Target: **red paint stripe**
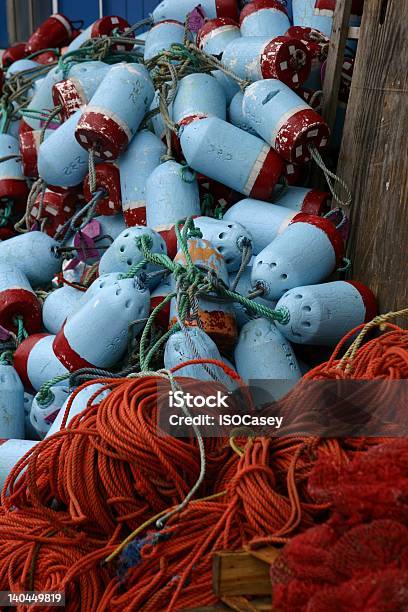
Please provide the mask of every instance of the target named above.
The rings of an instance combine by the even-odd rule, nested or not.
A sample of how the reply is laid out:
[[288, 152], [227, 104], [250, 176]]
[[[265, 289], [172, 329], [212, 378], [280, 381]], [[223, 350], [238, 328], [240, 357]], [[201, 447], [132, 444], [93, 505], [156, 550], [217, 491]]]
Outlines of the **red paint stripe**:
[[24, 321], [24, 325], [28, 333], [32, 334], [40, 331], [42, 327], [42, 323], [41, 308], [38, 299], [34, 293], [24, 288], [13, 288], [0, 291], [0, 324], [7, 329], [16, 332], [17, 330], [14, 320], [16, 315], [21, 315]]
[[[104, 162], [95, 166], [96, 186], [96, 190], [102, 188], [107, 192], [107, 196], [100, 199], [98, 202], [95, 213], [98, 215], [111, 216], [121, 211], [121, 196], [120, 173], [118, 167], [113, 163]], [[83, 191], [86, 201], [90, 201], [92, 197], [90, 188], [89, 175], [84, 178], [83, 187]], [[113, 207], [108, 206], [111, 201], [113, 203]]]
[[[280, 36], [270, 41], [265, 48], [261, 58], [261, 70], [262, 74], [265, 79], [274, 78], [280, 80], [292, 88], [298, 87], [306, 80], [310, 73], [311, 67], [311, 57], [307, 47], [304, 43], [296, 39]], [[290, 63], [293, 56], [290, 51], [290, 46], [305, 53], [306, 60], [304, 66], [298, 69], [291, 67]], [[285, 61], [289, 67], [283, 71], [280, 66]], [[292, 79], [296, 73], [299, 81], [295, 84]]]
[[14, 203], [14, 208], [13, 212], [23, 213], [25, 210], [29, 191], [25, 180], [9, 178], [11, 179], [0, 179], [0, 199], [4, 198], [10, 200]]
[[132, 227], [140, 225], [146, 226], [146, 206], [139, 206], [141, 207], [130, 209], [124, 210], [123, 213], [124, 220], [127, 227]]
[[196, 45], [201, 49], [205, 43], [205, 38], [210, 34], [218, 29], [223, 27], [227, 25], [235, 26], [238, 32], [239, 31], [239, 27], [238, 23], [231, 19], [227, 18], [218, 18], [209, 20], [202, 26], [197, 35], [196, 41]]
[[[113, 119], [102, 113], [90, 110], [84, 112], [79, 121], [75, 133], [75, 138], [82, 147], [88, 150], [93, 149], [101, 159], [111, 161], [119, 156], [128, 143], [128, 137], [126, 133], [118, 123]], [[88, 140], [85, 142], [81, 140], [81, 136], [85, 136]], [[110, 151], [111, 157], [105, 154], [104, 151]]]
[[240, 17], [241, 26], [245, 18], [249, 16], [260, 10], [267, 9], [274, 9], [278, 10], [287, 15], [287, 11], [283, 5], [279, 0], [254, 0], [254, 1], [246, 5], [241, 12]]
[[217, 17], [229, 18], [237, 22], [238, 20], [238, 5], [237, 0], [215, 0], [215, 4]]
[[[307, 148], [307, 144], [313, 144], [319, 149], [325, 148], [329, 142], [330, 130], [323, 118], [310, 107], [306, 107], [289, 117], [279, 131], [276, 138], [274, 148], [288, 161], [295, 163], [304, 163], [310, 160], [311, 156]], [[296, 157], [296, 148], [301, 145], [303, 146], [303, 152], [300, 157]], [[315, 137], [308, 138], [308, 134], [314, 130], [318, 130], [318, 135]], [[321, 142], [324, 137], [327, 143], [322, 147]]]
[[310, 215], [303, 213], [298, 213], [291, 221], [289, 225], [292, 225], [296, 223], [303, 223], [312, 225], [325, 233], [327, 237], [330, 241], [334, 251], [336, 260], [336, 266], [340, 268], [343, 262], [344, 250], [344, 243], [340, 233], [333, 224], [332, 222], [325, 218], [314, 215]]
[[73, 350], [64, 334], [65, 323], [60, 331], [56, 336], [53, 343], [53, 349], [55, 354], [61, 363], [71, 372], [75, 371], [82, 368], [97, 367], [86, 360]]
[[62, 120], [65, 121], [78, 110], [80, 109], [81, 105], [89, 101], [81, 98], [74, 82], [68, 78], [66, 80], [55, 84], [52, 89], [52, 95], [55, 106], [62, 105], [61, 114]]
[[170, 229], [162, 231], [156, 230], [162, 237], [166, 243], [168, 256], [173, 259], [177, 253], [177, 239], [175, 231], [174, 224]]
[[13, 365], [20, 377], [24, 386], [28, 390], [32, 390], [31, 382], [28, 376], [28, 359], [35, 345], [42, 339], [50, 335], [50, 334], [43, 333], [41, 334], [35, 334], [23, 341], [14, 354], [13, 361]]
[[23, 174], [28, 177], [38, 177], [37, 160], [39, 144], [39, 138], [37, 141], [37, 135], [41, 132], [31, 130], [33, 131], [22, 132], [19, 136], [19, 148], [22, 159], [21, 163], [22, 163]]
[[[167, 329], [169, 325], [170, 315], [170, 303], [168, 302], [156, 315], [155, 323], [160, 327], [164, 329]], [[160, 304], [162, 303], [167, 295], [161, 296], [155, 296], [151, 298], [150, 311], [151, 312]]]
[[306, 195], [302, 203], [301, 212], [311, 215], [321, 216], [329, 211], [329, 201], [331, 197], [330, 193], [312, 189]]
[[283, 159], [271, 148], [260, 171], [249, 196], [257, 199], [264, 200], [268, 200], [272, 197], [274, 189], [280, 178], [284, 172], [285, 164]]
[[344, 281], [346, 282], [354, 287], [359, 293], [363, 301], [366, 311], [365, 322], [369, 322], [377, 315], [378, 311], [378, 306], [376, 298], [373, 293], [368, 287], [361, 283], [356, 281]]

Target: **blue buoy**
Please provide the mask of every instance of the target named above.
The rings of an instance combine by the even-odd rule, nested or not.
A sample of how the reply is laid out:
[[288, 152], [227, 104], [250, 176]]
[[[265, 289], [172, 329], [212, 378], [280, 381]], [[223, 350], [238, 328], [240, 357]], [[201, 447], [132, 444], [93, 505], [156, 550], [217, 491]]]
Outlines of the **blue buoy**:
[[83, 292], [67, 285], [51, 292], [44, 301], [42, 313], [44, 326], [47, 331], [52, 334], [57, 334], [62, 327], [65, 321], [74, 311], [77, 307], [83, 295]]
[[220, 119], [214, 117], [196, 121], [184, 127], [181, 133], [180, 141], [183, 153], [189, 165], [198, 172], [246, 195], [267, 200], [272, 195], [274, 188], [283, 172], [283, 159], [262, 140]]
[[[277, 328], [274, 322], [263, 318], [257, 318], [245, 324], [241, 330], [237, 346], [234, 353], [237, 372], [245, 382], [256, 381], [276, 381], [276, 387], [279, 387], [280, 382], [290, 380], [293, 384], [289, 386], [282, 385], [285, 392], [301, 378], [301, 372], [295, 355], [290, 343]], [[275, 385], [271, 384], [271, 391], [276, 391]]]
[[229, 223], [234, 222], [238, 223], [245, 227], [251, 234], [253, 241], [253, 254], [257, 255], [279, 235], [290, 223], [297, 213], [281, 205], [273, 204], [259, 200], [247, 198], [233, 205], [224, 215], [224, 221]]
[[328, 127], [323, 118], [286, 85], [277, 79], [269, 79], [254, 83], [247, 88], [244, 95], [243, 108], [244, 113], [252, 128], [281, 155], [288, 161], [294, 163], [305, 163], [311, 159], [310, 144], [320, 150], [327, 146], [330, 132]]
[[52, 279], [61, 269], [61, 260], [55, 250], [60, 244], [43, 232], [35, 231], [25, 233], [0, 242], [0, 260], [4, 265], [17, 268], [23, 272], [27, 278], [29, 282], [34, 288], [43, 285], [47, 285]]
[[154, 87], [148, 71], [143, 65], [131, 63], [119, 63], [110, 69], [85, 108], [76, 128], [75, 137], [80, 145], [87, 150], [93, 150], [96, 156], [109, 161], [116, 159], [127, 146], [137, 131], [154, 97]]
[[[138, 244], [138, 239], [142, 236], [148, 236], [151, 242], [151, 248], [154, 253], [167, 254], [166, 244], [161, 235], [149, 227], [141, 226], [134, 226], [136, 227], [127, 228], [120, 234], [102, 256], [99, 266], [99, 274], [104, 275], [113, 272], [118, 272], [124, 274], [128, 273], [132, 267], [144, 261], [144, 256]], [[154, 264], [147, 263], [141, 268], [139, 274], [145, 273], [149, 274], [157, 271], [162, 268]], [[161, 278], [152, 277], [146, 281], [150, 287], [156, 286]]]
[[300, 285], [310, 285], [321, 282], [333, 273], [341, 265], [344, 252], [344, 244], [341, 234], [328, 219], [300, 213], [296, 215], [287, 228], [256, 256], [254, 260], [251, 280], [254, 286], [263, 288], [264, 292], [263, 296], [267, 299], [276, 300], [289, 290]]
[[239, 128], [253, 135], [257, 136], [257, 132], [250, 125], [243, 112], [243, 103], [244, 95], [242, 91], [238, 91], [234, 96], [231, 101], [228, 111], [228, 119], [230, 123]]
[[253, 82], [263, 79], [278, 79], [293, 88], [299, 87], [309, 76], [311, 65], [310, 55], [307, 48], [302, 41], [282, 35], [278, 37], [262, 36], [247, 36], [235, 39], [226, 48], [222, 57], [223, 64], [242, 79]]
[[20, 153], [18, 140], [12, 136], [7, 134], [0, 134], [0, 157], [6, 157], [13, 154], [16, 157], [0, 163], [0, 203], [7, 202], [11, 202], [13, 206], [13, 213], [23, 213], [25, 209], [28, 192], [28, 188], [25, 176], [23, 174], [21, 160], [19, 159]]
[[223, 52], [228, 44], [233, 40], [241, 36], [240, 27], [235, 21], [227, 18], [216, 18], [207, 20], [197, 34], [196, 44], [200, 49], [209, 54], [216, 56], [221, 59]]
[[[241, 275], [235, 289], [237, 292], [246, 297], [256, 289], [252, 284], [251, 278], [252, 270], [252, 262], [245, 269]], [[233, 306], [237, 322], [238, 329], [241, 329], [253, 317], [247, 311], [244, 306], [237, 302], [233, 302]], [[267, 307], [273, 310], [276, 305], [276, 301], [269, 301], [260, 296], [252, 299], [252, 301]], [[236, 274], [232, 274], [230, 277], [230, 289], [235, 280]]]
[[185, 31], [184, 24], [176, 20], [167, 19], [159, 22], [149, 30], [146, 39], [144, 49], [144, 61], [147, 62], [164, 51], [169, 50], [173, 44], [183, 45]]
[[99, 85], [111, 67], [103, 62], [99, 61], [89, 61], [72, 66], [70, 70], [68, 78], [53, 85], [52, 91], [53, 101], [55, 106], [62, 105], [60, 115], [64, 121], [84, 105], [89, 102]]
[[[63, 365], [71, 372], [84, 367], [97, 367], [106, 368], [118, 363], [127, 348], [129, 326], [133, 321], [145, 319], [149, 314], [150, 296], [149, 290], [135, 279], [127, 278], [100, 290], [95, 298], [87, 302], [75, 313], [69, 318], [61, 330], [56, 336], [53, 343], [53, 351]], [[135, 332], [142, 330], [144, 323], [140, 324], [134, 327]]]
[[[177, 249], [174, 227], [177, 222], [191, 216], [199, 216], [201, 212], [198, 185], [194, 173], [188, 168], [174, 161], [168, 161], [155, 168], [147, 180], [146, 187], [146, 224], [160, 234], [167, 244], [167, 250], [170, 257], [174, 257]], [[196, 123], [202, 123], [199, 121], [189, 125], [188, 129]]]
[[277, 303], [277, 309], [286, 308], [289, 315], [289, 323], [285, 325], [276, 322], [276, 324], [281, 333], [292, 342], [299, 344], [332, 346], [338, 343], [349, 331], [358, 326], [373, 319], [377, 312], [376, 300], [370, 289], [360, 283], [347, 281], [337, 281], [323, 284], [297, 287], [287, 292]]
[[18, 463], [19, 460], [23, 458], [25, 454], [33, 448], [38, 442], [36, 441], [20, 439], [11, 439], [7, 440], [0, 440], [0, 490], [2, 490], [7, 479], [14, 466]]
[[14, 367], [4, 363], [0, 363], [0, 439], [24, 438], [25, 433], [24, 418], [25, 420], [24, 407], [24, 390], [23, 385]]
[[181, 79], [179, 83], [176, 96], [173, 103], [172, 113], [174, 122], [179, 125], [185, 125], [197, 119], [208, 117], [217, 117], [224, 120], [226, 119], [226, 96], [223, 88], [212, 75], [201, 73], [194, 73]]
[[40, 439], [43, 439], [46, 435], [68, 397], [70, 392], [68, 387], [58, 386], [50, 387], [50, 395], [49, 400], [44, 403], [40, 403], [38, 396], [35, 396], [31, 407], [30, 416], [31, 424]]
[[166, 148], [162, 141], [152, 133], [144, 129], [134, 137], [127, 149], [121, 156], [118, 161], [118, 165], [120, 170], [120, 180], [122, 199], [122, 207], [124, 219], [127, 227], [131, 227], [139, 225], [146, 225], [146, 187], [147, 179], [156, 167], [159, 166], [161, 157], [165, 154]]
[[201, 232], [203, 239], [209, 241], [222, 255], [229, 273], [238, 270], [241, 264], [243, 252], [245, 247], [252, 249], [252, 237], [249, 231], [245, 227], [238, 223], [215, 219], [210, 217], [202, 216], [194, 219], [194, 224]]
[[[199, 358], [223, 361], [216, 345], [212, 339], [202, 330], [198, 328], [189, 328], [184, 331], [176, 332], [172, 334], [166, 344], [164, 356], [164, 364], [166, 369], [170, 369], [182, 363]], [[198, 364], [184, 367], [177, 372], [177, 376], [183, 377], [187, 377], [203, 381], [219, 382], [227, 387], [231, 386], [231, 380], [220, 367], [210, 364]]]
[[[30, 336], [19, 346], [14, 355], [14, 365], [23, 383], [26, 390], [30, 391], [33, 389], [38, 392], [42, 385], [55, 377], [67, 374], [68, 371], [56, 356], [53, 349], [54, 335], [44, 334], [35, 334]], [[57, 385], [65, 385], [63, 381]]]
[[49, 186], [66, 187], [73, 187], [79, 185], [85, 177], [88, 171], [88, 153], [75, 139], [75, 132], [78, 123], [82, 115], [82, 110], [78, 110], [56, 130], [40, 145], [38, 155], [38, 169], [39, 175]]
[[[176, 19], [184, 23], [188, 14], [192, 12], [197, 6], [197, 0], [162, 0], [153, 11], [153, 18], [156, 23], [163, 20], [172, 19]], [[204, 17], [208, 19], [213, 19], [217, 17], [227, 17], [237, 21], [238, 17], [238, 8], [236, 0], [201, 0], [199, 6]]]
[[283, 36], [290, 26], [290, 22], [287, 12], [283, 3], [278, 0], [254, 0], [246, 5], [242, 10], [240, 16], [241, 35], [245, 37], [267, 36], [271, 38], [275, 38], [279, 36]]

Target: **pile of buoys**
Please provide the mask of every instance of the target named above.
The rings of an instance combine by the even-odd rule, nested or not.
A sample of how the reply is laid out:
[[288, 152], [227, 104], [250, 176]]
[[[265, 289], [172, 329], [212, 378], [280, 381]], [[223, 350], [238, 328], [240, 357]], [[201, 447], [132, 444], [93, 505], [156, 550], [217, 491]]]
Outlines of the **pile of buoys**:
[[[279, 0], [256, 0], [239, 4], [234, 0], [163, 0], [149, 18], [133, 26], [119, 16], [103, 17], [80, 32], [64, 14], [51, 15], [25, 43], [8, 48], [3, 56], [0, 108], [0, 484], [3, 488], [0, 513], [0, 591], [65, 591], [67, 610], [182, 609], [216, 602], [211, 590], [211, 560], [215, 550], [267, 543], [283, 544], [321, 519], [329, 504], [308, 492], [309, 477], [320, 456], [340, 466], [381, 440], [362, 436], [358, 443], [300, 434], [286, 437], [251, 436], [241, 431], [206, 438], [197, 428], [181, 438], [170, 436], [161, 429], [160, 406], [178, 386], [194, 384], [239, 394], [248, 410], [256, 410], [250, 382], [261, 379], [271, 384], [280, 400], [279, 382], [294, 393], [303, 393], [301, 379], [395, 379], [407, 377], [406, 332], [396, 328], [365, 344], [355, 336], [376, 314], [376, 301], [369, 287], [346, 277], [347, 206], [352, 198], [341, 178], [344, 196], [329, 183], [330, 193], [307, 186], [312, 162], [334, 180], [322, 157], [335, 141], [318, 109], [332, 17], [328, 2], [316, 2], [316, 16], [309, 0], [293, 0], [293, 14]], [[336, 131], [341, 129], [342, 107], [347, 101], [354, 58], [350, 49], [344, 61]], [[329, 361], [321, 362], [342, 341]], [[362, 14], [356, 1], [352, 15]]]

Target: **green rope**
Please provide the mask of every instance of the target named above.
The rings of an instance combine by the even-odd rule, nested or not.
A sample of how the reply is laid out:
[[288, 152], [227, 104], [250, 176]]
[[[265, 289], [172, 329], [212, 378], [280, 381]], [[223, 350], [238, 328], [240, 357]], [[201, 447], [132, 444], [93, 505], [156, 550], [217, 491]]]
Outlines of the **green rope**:
[[4, 352], [0, 354], [0, 364], [3, 365], [9, 365], [12, 363], [13, 357], [13, 352], [11, 351], [4, 351]]
[[18, 346], [22, 343], [24, 339], [28, 338], [28, 334], [24, 326], [24, 325], [23, 317], [19, 315], [16, 316], [15, 316], [13, 321], [14, 323], [17, 327], [17, 342]]
[[212, 216], [212, 213], [214, 205], [214, 198], [212, 194], [208, 193], [206, 193], [203, 197], [201, 203], [201, 211], [203, 216]]
[[251, 300], [234, 291], [230, 290], [219, 283], [215, 286], [209, 279], [207, 275], [193, 264], [188, 248], [188, 239], [194, 225], [192, 218], [188, 218], [184, 224], [183, 233], [181, 233], [179, 227], [181, 222], [178, 222], [175, 227], [177, 239], [186, 261], [186, 266], [174, 262], [166, 255], [152, 252], [149, 242], [146, 240], [147, 236], [142, 235], [137, 239], [139, 248], [142, 252], [145, 260], [156, 265], [166, 268], [174, 275], [176, 281], [180, 278], [184, 280], [186, 288], [194, 284], [197, 288], [197, 293], [215, 292], [218, 296], [241, 304], [250, 312], [285, 325], [289, 323], [289, 312], [287, 308], [281, 308], [274, 310]]
[[0, 122], [0, 133], [5, 133], [6, 129], [7, 122], [8, 118], [8, 114], [7, 109], [3, 106], [0, 111], [1, 115]]
[[19, 110], [20, 117], [26, 117], [31, 119], [42, 120], [49, 123], [52, 121], [56, 123], [61, 123], [60, 119], [57, 118], [57, 113], [55, 113], [55, 109], [50, 113], [32, 108], [23, 108]]
[[28, 59], [27, 60], [33, 59], [39, 55], [40, 55], [47, 52], [52, 52], [56, 54], [54, 55], [60, 56], [60, 50], [57, 48], [46, 48], [35, 52], [29, 55], [24, 59]]
[[[187, 319], [191, 308], [190, 295], [195, 294], [201, 294], [216, 293], [220, 298], [239, 303], [249, 311], [259, 316], [287, 325], [290, 319], [288, 308], [281, 308], [273, 310], [223, 286], [220, 282], [216, 283], [193, 263], [188, 247], [188, 240], [197, 236], [202, 237], [201, 232], [195, 228], [193, 220], [190, 216], [185, 222], [179, 221], [175, 226], [175, 231], [178, 242], [185, 259], [186, 265], [171, 260], [166, 254], [152, 252], [152, 238], [146, 234], [139, 236], [136, 240], [137, 247], [143, 254], [144, 260], [131, 268], [128, 273], [120, 278], [132, 278], [147, 262], [166, 269], [173, 274], [177, 286], [184, 287], [183, 292], [180, 296], [179, 305], [179, 315], [181, 320]], [[177, 292], [172, 292], [166, 296], [162, 302], [152, 311], [142, 333], [140, 344], [140, 371], [148, 370], [151, 360], [160, 348], [174, 332], [180, 330], [180, 324], [176, 324], [155, 342], [148, 350], [146, 355], [148, 341], [156, 316], [172, 299], [177, 297]], [[184, 223], [182, 232], [179, 230], [182, 223]]]
[[51, 392], [51, 388], [58, 383], [67, 379], [72, 375], [69, 373], [68, 373], [57, 376], [43, 384], [37, 394], [36, 397], [38, 404], [43, 406], [48, 404], [52, 402], [54, 398], [54, 394]]
[[148, 320], [145, 326], [141, 337], [139, 349], [140, 357], [140, 367], [141, 371], [145, 371], [147, 369], [151, 359], [160, 347], [175, 330], [174, 328], [165, 333], [159, 340], [158, 339], [149, 350], [148, 354], [145, 356], [147, 341], [148, 343], [148, 337], [157, 315], [169, 302], [174, 297], [176, 297], [176, 293], [169, 293], [161, 303], [156, 306], [150, 315]]
[[185, 165], [184, 164], [180, 170], [180, 174], [183, 181], [183, 182], [188, 183], [190, 184], [195, 182], [196, 178], [196, 174], [194, 170], [192, 170], [189, 166]]
[[7, 225], [7, 224], [10, 219], [12, 211], [12, 205], [9, 201], [4, 207], [3, 211], [0, 212], [0, 227], [3, 227]]

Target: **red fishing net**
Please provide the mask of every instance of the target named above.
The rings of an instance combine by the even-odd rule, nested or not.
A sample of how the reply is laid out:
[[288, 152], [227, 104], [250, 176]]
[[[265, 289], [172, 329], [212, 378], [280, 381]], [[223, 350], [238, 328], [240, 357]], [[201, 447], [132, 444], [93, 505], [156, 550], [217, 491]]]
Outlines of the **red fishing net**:
[[408, 440], [397, 440], [390, 444], [382, 445], [359, 455], [343, 469], [329, 462], [328, 456], [318, 462], [309, 481], [309, 491], [315, 498], [333, 503], [332, 514], [327, 523], [317, 526], [294, 538], [288, 543], [271, 569], [271, 576], [274, 589], [274, 610], [297, 612], [362, 611], [367, 612], [408, 611], [408, 498]]

